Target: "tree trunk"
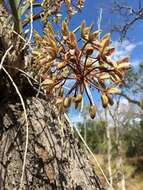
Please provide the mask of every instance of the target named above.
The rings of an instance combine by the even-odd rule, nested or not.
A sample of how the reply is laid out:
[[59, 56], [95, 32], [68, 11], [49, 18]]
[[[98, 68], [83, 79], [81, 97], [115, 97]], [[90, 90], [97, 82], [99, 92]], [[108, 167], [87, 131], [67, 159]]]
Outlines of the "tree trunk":
[[112, 156], [111, 151], [112, 151], [111, 136], [110, 132], [110, 128], [108, 120], [107, 113], [108, 113], [106, 109], [105, 111], [105, 115], [106, 127], [106, 131], [107, 145], [107, 162], [108, 160], [107, 164], [108, 162], [107, 166], [109, 178], [110, 184], [109, 190], [113, 190], [113, 177], [111, 164], [112, 162], [111, 163]]
[[[29, 137], [28, 150], [26, 158], [26, 165], [23, 183], [23, 189], [44, 190], [60, 190], [65, 189], [69, 190], [72, 189], [79, 190], [86, 189], [91, 190], [102, 189], [98, 178], [92, 169], [86, 154], [83, 153], [77, 140], [71, 130], [66, 120], [63, 117], [61, 125], [58, 120], [58, 112], [55, 107], [45, 101], [45, 100], [33, 98], [29, 98], [26, 103], [29, 126]], [[21, 105], [22, 104], [15, 101], [7, 101], [0, 105], [0, 148], [0, 189], [3, 190], [19, 189], [20, 178], [22, 171], [23, 155], [25, 148], [25, 120]]]
[[119, 118], [119, 115], [118, 110], [117, 108], [115, 115], [115, 121], [116, 135], [116, 139], [117, 155], [116, 161], [117, 177], [117, 186], [119, 190], [121, 189], [122, 190], [126, 190], [125, 178], [123, 168], [123, 153], [122, 144], [120, 131], [121, 129]]

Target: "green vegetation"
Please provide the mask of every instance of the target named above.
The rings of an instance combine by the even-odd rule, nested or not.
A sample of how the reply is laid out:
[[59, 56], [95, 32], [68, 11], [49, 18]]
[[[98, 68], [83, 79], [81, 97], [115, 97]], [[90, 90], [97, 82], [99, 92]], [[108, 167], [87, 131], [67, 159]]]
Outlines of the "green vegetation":
[[106, 122], [104, 121], [99, 121], [87, 120], [86, 122], [86, 126], [85, 126], [82, 124], [79, 123], [78, 126], [81, 133], [83, 137], [85, 136], [84, 131], [85, 133], [85, 128], [86, 127], [86, 141], [89, 146], [94, 153], [96, 154], [105, 152], [106, 142], [106, 132], [105, 128]]

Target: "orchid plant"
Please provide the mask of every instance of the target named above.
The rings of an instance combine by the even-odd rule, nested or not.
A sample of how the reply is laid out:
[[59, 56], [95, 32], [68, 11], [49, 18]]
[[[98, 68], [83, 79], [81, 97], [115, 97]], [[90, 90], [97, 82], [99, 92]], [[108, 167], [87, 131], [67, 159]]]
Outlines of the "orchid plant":
[[[92, 93], [92, 89], [96, 89], [101, 95], [102, 104], [105, 109], [109, 105], [113, 105], [113, 101], [110, 94], [114, 94], [119, 92], [117, 86], [123, 82], [124, 75], [126, 71], [130, 66], [128, 62], [128, 56], [116, 61], [112, 58], [115, 52], [115, 47], [110, 47], [111, 43], [110, 34], [106, 34], [102, 39], [97, 38], [102, 31], [93, 31], [93, 24], [87, 27], [85, 21], [82, 22], [80, 29], [80, 41], [82, 41], [82, 46], [78, 43], [79, 41], [73, 31], [69, 31], [67, 19], [62, 23], [61, 30], [61, 38], [59, 41], [53, 30], [52, 26], [49, 22], [45, 28], [43, 37], [42, 37], [36, 33], [35, 35], [35, 39], [37, 43], [37, 48], [33, 52], [35, 58], [35, 62], [41, 70], [39, 77], [41, 77], [42, 81], [42, 85], [46, 91], [47, 94], [55, 94], [56, 102], [59, 106], [61, 110], [63, 110], [71, 105], [71, 103], [75, 103], [76, 108], [81, 104], [81, 102], [85, 93], [90, 103], [89, 111], [91, 118], [94, 118], [96, 114], [96, 107], [94, 103], [94, 99]], [[66, 89], [66, 84], [68, 80], [71, 83], [68, 85], [68, 89]]]

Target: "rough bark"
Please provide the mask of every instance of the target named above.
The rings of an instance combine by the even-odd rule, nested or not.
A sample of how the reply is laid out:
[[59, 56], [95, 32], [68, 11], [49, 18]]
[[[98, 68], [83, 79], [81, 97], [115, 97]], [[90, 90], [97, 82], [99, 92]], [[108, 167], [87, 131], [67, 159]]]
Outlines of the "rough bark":
[[[98, 178], [92, 168], [86, 154], [82, 151], [78, 142], [65, 119], [63, 118], [60, 124], [58, 120], [58, 111], [43, 99], [29, 98], [26, 104], [29, 123], [29, 142], [26, 163], [26, 167], [23, 184], [24, 184], [23, 189], [36, 190], [66, 190], [74, 189], [77, 190], [91, 190], [102, 189]], [[5, 190], [18, 189], [22, 170], [23, 155], [25, 147], [25, 121], [23, 111], [20, 103], [13, 101], [6, 101], [5, 103], [1, 104], [0, 109], [0, 170], [0, 189]]]

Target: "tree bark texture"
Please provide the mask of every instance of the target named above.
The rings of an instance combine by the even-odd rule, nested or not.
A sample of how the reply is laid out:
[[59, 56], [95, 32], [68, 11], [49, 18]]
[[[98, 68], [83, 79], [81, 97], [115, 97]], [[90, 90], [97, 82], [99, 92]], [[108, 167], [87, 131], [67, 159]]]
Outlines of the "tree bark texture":
[[[24, 175], [23, 186], [23, 190], [93, 190], [102, 189], [99, 179], [93, 170], [87, 156], [80, 147], [80, 145], [73, 132], [64, 118], [59, 118], [58, 112], [56, 108], [45, 100], [32, 97], [26, 100], [26, 104], [29, 127], [29, 137], [28, 150], [26, 160], [26, 166]], [[26, 133], [25, 120], [21, 103], [14, 100], [13, 101], [9, 100], [1, 103], [0, 110], [0, 190], [18, 190], [22, 171], [23, 156], [25, 148], [25, 135]]]

